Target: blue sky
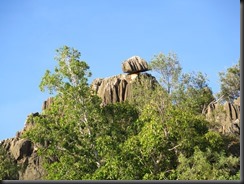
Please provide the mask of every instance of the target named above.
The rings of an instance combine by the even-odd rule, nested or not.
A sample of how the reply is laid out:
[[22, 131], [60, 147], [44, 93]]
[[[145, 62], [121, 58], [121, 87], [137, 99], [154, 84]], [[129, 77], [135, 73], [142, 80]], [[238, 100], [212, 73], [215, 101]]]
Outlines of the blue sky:
[[55, 50], [65, 45], [78, 49], [81, 53], [81, 59], [87, 62], [93, 74], [89, 82], [98, 77], [103, 78], [122, 73], [121, 64], [124, 60], [132, 56], [137, 55], [148, 61], [155, 55], [161, 52], [168, 54], [171, 50], [177, 54], [184, 72], [199, 71], [208, 74], [209, 84], [215, 94], [219, 91], [219, 80], [218, 73], [237, 63], [240, 56], [240, 1], [234, 0], [0, 0], [0, 82], [1, 86], [0, 99], [0, 140], [13, 137], [17, 131], [23, 129], [26, 118], [31, 113], [41, 111], [42, 103], [49, 95], [40, 91], [38, 86], [46, 69], [52, 69], [57, 64], [53, 59], [55, 55]]

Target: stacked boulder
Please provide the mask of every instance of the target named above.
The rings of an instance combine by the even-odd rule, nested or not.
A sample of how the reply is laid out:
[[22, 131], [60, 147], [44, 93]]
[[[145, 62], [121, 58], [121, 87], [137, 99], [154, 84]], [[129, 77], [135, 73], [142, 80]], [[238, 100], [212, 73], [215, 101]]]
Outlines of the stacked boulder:
[[130, 98], [131, 94], [131, 92], [132, 84], [139, 75], [142, 75], [151, 81], [152, 81], [152, 84], [159, 83], [155, 80], [157, 79], [151, 75], [147, 73], [140, 73], [143, 72], [148, 71], [148, 65], [146, 61], [138, 56], [134, 56], [122, 62], [122, 68], [123, 72], [128, 74], [121, 74], [111, 77], [102, 79], [100, 78], [94, 80], [91, 85], [92, 90], [100, 97], [102, 98], [102, 102], [104, 106], [105, 105], [111, 103], [121, 102], [126, 100]]

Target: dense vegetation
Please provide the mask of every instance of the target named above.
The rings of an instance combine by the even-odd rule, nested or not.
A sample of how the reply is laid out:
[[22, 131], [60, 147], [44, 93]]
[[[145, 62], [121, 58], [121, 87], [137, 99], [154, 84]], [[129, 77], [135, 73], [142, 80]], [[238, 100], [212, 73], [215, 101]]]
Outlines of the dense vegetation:
[[[57, 51], [57, 66], [53, 72], [47, 70], [40, 84], [41, 91], [47, 90], [55, 97], [50, 107], [37, 116], [33, 117], [35, 122], [35, 127], [26, 133], [25, 137], [40, 145], [38, 152], [45, 160], [46, 176], [42, 179], [65, 180], [80, 180], [87, 179], [102, 180], [106, 179], [113, 180], [240, 180], [240, 158], [228, 150], [228, 143], [233, 139], [239, 139], [232, 136], [225, 136], [211, 129], [209, 124], [201, 113], [203, 107], [211, 102], [214, 98], [211, 90], [208, 86], [206, 76], [201, 73], [182, 73], [180, 64], [175, 54], [170, 53], [167, 57], [161, 53], [150, 62], [151, 69], [161, 74], [161, 85], [155, 86], [153, 90], [149, 89], [147, 79], [139, 78], [133, 89], [134, 98], [125, 102], [118, 103], [101, 106], [101, 99], [93, 93], [87, 81], [90, 74], [89, 67], [86, 62], [80, 60], [80, 54], [77, 50], [65, 46]], [[223, 80], [225, 74], [221, 74]]]
[[240, 97], [240, 59], [239, 62], [235, 65], [232, 67], [228, 68], [226, 72], [221, 72], [219, 73], [221, 85], [221, 90], [218, 96], [223, 96], [223, 99], [230, 101], [232, 101], [237, 98]]
[[18, 171], [20, 167], [16, 164], [13, 157], [7, 153], [5, 149], [0, 146], [0, 179], [3, 180], [14, 180], [18, 179]]

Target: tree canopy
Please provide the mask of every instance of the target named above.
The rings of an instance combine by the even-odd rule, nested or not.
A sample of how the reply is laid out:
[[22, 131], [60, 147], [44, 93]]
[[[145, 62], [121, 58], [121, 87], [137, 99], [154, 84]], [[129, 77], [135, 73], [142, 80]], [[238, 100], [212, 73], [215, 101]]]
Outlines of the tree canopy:
[[222, 96], [224, 97], [222, 98], [228, 101], [232, 101], [231, 102], [235, 99], [239, 97], [240, 97], [240, 59], [239, 62], [233, 66], [228, 68], [226, 72], [221, 72], [219, 73], [221, 88], [221, 90], [219, 94], [219, 97]]
[[162, 53], [160, 53], [157, 55], [155, 55], [150, 63], [150, 68], [160, 74], [160, 75], [159, 79], [163, 86], [166, 87], [167, 90], [169, 94], [170, 94], [173, 88], [176, 87], [179, 79], [180, 74], [182, 69], [178, 60], [178, 58], [176, 54], [172, 52], [170, 52], [167, 56]]
[[1, 145], [0, 147], [0, 180], [14, 180], [18, 179], [19, 176], [18, 171], [21, 168], [14, 162], [14, 158], [10, 155], [7, 152]]

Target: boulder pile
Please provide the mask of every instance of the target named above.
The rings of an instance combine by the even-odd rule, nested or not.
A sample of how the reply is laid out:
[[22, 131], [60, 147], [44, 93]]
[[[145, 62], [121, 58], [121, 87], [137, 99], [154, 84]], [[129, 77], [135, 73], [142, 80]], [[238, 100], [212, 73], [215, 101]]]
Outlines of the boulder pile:
[[121, 74], [107, 78], [101, 79], [103, 78], [99, 78], [94, 80], [91, 85], [92, 90], [100, 97], [102, 98], [102, 102], [104, 106], [105, 105], [111, 103], [121, 102], [126, 100], [130, 98], [131, 94], [131, 89], [136, 78], [140, 75], [146, 78], [151, 81], [152, 86], [153, 85], [157, 83], [156, 78], [151, 75], [147, 73], [140, 73], [143, 72], [148, 71], [148, 65], [146, 61], [138, 56], [134, 56], [122, 62], [122, 69], [125, 74]]

